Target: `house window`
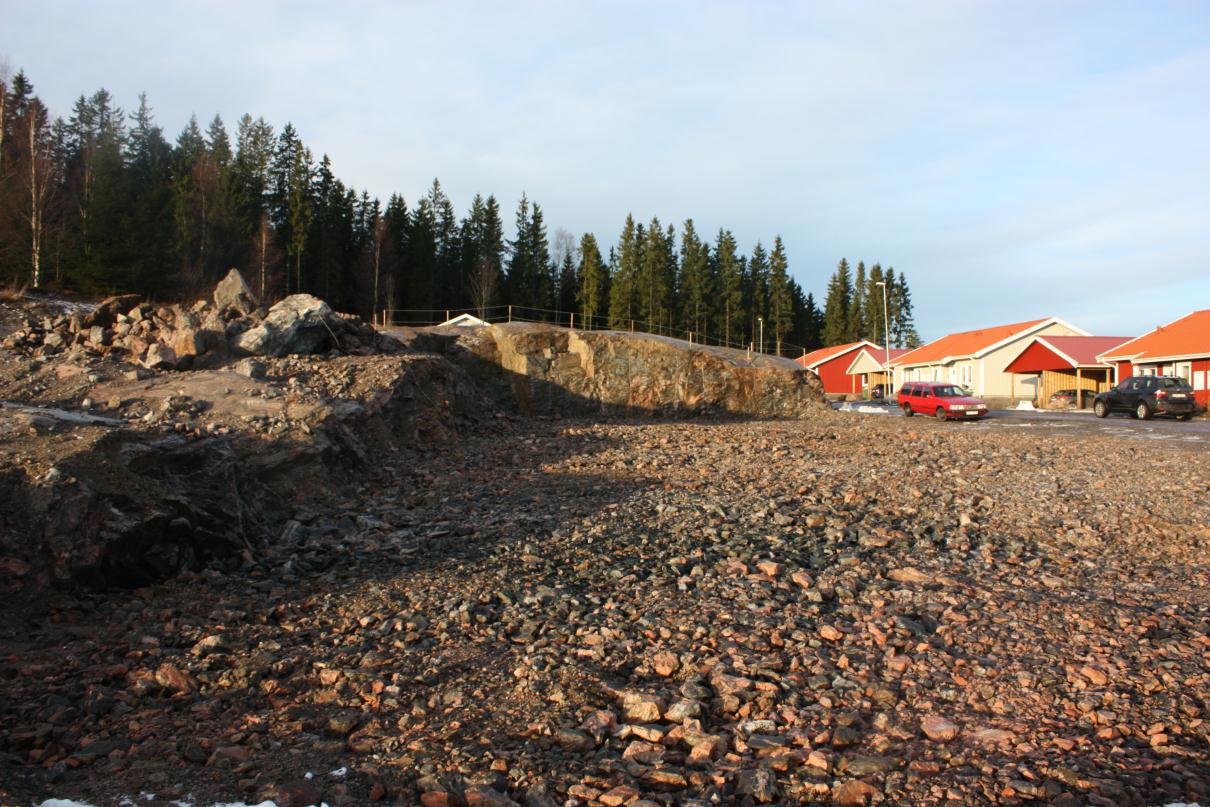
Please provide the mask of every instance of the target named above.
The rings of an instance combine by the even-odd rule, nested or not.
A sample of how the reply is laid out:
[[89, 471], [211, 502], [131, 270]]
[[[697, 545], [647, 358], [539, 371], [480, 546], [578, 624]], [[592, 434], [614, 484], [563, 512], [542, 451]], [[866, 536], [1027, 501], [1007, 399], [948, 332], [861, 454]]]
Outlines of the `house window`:
[[1207, 376], [1210, 374], [1205, 371], [1199, 371], [1194, 373], [1193, 384], [1193, 388], [1197, 391], [1203, 391], [1207, 389]]
[[1174, 375], [1183, 379], [1188, 382], [1192, 382], [1192, 362], [1181, 362], [1174, 365]]

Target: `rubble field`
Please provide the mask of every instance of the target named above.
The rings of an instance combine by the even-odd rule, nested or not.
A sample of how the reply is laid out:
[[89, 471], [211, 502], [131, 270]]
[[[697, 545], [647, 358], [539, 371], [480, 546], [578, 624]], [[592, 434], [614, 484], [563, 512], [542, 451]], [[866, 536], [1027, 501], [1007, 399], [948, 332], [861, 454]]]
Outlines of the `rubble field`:
[[[244, 802], [482, 806], [792, 804], [974, 804], [1143, 805], [1208, 801], [1210, 770], [1210, 457], [1200, 446], [1150, 446], [1097, 434], [1078, 440], [917, 420], [853, 419], [821, 410], [805, 420], [683, 421], [496, 417], [446, 422], [446, 439], [410, 453], [366, 445], [372, 471], [281, 499], [273, 538], [243, 557], [220, 558], [135, 589], [52, 583], [35, 601], [6, 597], [0, 617], [0, 803], [28, 805], [56, 796], [98, 805]], [[268, 447], [278, 425], [295, 436], [307, 417], [235, 413], [227, 427], [254, 430]], [[54, 439], [85, 444], [105, 425], [58, 425]]]

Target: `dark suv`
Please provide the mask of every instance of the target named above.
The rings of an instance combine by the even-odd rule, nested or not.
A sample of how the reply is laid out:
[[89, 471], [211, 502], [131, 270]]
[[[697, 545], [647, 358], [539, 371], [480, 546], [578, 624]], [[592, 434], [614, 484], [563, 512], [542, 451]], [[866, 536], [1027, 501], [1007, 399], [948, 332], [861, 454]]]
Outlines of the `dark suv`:
[[1138, 419], [1145, 419], [1158, 414], [1170, 414], [1181, 420], [1188, 420], [1194, 414], [1196, 407], [1192, 388], [1187, 381], [1178, 377], [1154, 376], [1132, 376], [1110, 390], [1098, 394], [1094, 401], [1093, 409], [1097, 417], [1103, 418], [1113, 411], [1131, 412]]

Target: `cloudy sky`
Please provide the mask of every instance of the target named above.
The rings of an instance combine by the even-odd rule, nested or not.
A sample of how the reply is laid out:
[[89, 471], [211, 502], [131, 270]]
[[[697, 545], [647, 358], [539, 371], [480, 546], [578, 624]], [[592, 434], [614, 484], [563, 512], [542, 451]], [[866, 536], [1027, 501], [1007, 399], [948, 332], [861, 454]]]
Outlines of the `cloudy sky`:
[[922, 336], [1054, 314], [1101, 335], [1133, 335], [1210, 303], [1210, 8], [1206, 2], [854, 2], [347, 2], [0, 2], [0, 57], [26, 72], [51, 110], [64, 115], [77, 95], [105, 87], [129, 110], [144, 90], [171, 139], [195, 112], [204, 125], [217, 111], [231, 125], [245, 111], [278, 125], [291, 120], [316, 154], [328, 153], [344, 181], [382, 197], [399, 190], [411, 202], [438, 176], [461, 212], [476, 191], [498, 195], [508, 224], [521, 191], [543, 204], [549, 225], [614, 242], [626, 214], [678, 223], [691, 216], [701, 232], [732, 228], [744, 249], [782, 234], [798, 281], [819, 296], [839, 257], [893, 265], [910, 279]]

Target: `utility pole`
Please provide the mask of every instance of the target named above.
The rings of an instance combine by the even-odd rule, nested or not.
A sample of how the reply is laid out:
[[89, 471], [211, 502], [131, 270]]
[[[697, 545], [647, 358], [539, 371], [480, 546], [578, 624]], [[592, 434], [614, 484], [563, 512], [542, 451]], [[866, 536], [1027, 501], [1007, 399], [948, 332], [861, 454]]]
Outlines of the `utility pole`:
[[887, 300], [887, 287], [885, 281], [877, 281], [875, 284], [882, 287], [884, 307], [884, 343], [885, 357], [884, 368], [887, 380], [884, 396], [884, 400], [889, 400], [890, 396], [893, 391], [893, 385], [891, 381], [891, 369], [889, 366], [889, 318]]
[[763, 317], [758, 317], [760, 339], [758, 349], [758, 353], [763, 353]]

